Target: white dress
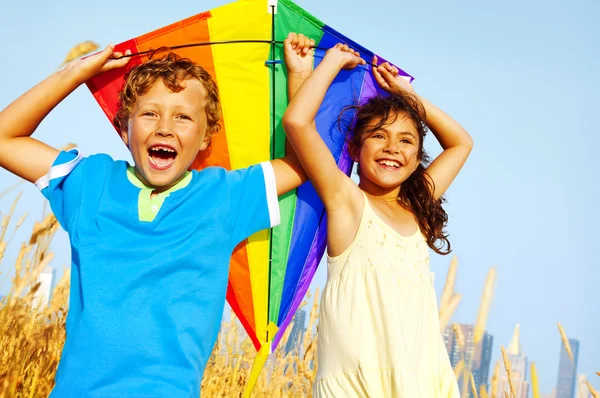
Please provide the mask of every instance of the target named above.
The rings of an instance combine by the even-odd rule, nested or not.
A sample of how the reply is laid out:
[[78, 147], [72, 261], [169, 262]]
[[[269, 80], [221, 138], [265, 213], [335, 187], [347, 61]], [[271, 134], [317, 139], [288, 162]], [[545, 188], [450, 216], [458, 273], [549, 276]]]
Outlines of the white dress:
[[322, 295], [318, 333], [318, 373], [313, 389], [313, 397], [371, 397], [375, 398], [398, 397], [416, 398], [459, 397], [457, 382], [441, 337], [436, 297], [433, 285], [433, 275], [429, 268], [429, 248], [419, 229], [413, 236], [405, 237], [386, 224], [374, 213], [365, 195], [365, 207], [356, 237], [344, 253], [328, 260], [328, 279]]

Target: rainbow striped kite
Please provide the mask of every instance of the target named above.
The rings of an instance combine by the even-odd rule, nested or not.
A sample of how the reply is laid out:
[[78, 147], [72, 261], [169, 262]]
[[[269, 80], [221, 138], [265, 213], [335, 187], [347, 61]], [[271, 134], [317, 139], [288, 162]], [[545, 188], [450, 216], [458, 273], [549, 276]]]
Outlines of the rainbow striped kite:
[[[213, 138], [211, 151], [195, 161], [193, 167], [197, 169], [216, 165], [231, 169], [243, 168], [266, 160], [283, 157], [285, 148], [285, 134], [280, 123], [288, 102], [282, 42], [291, 31], [305, 34], [317, 43], [315, 65], [321, 61], [326, 50], [341, 41], [358, 50], [367, 61], [371, 61], [373, 53], [329, 27], [289, 0], [240, 0], [188, 18], [119, 44], [115, 51], [131, 50], [134, 55], [129, 67], [147, 60], [146, 52], [166, 46], [183, 57], [188, 57], [204, 67], [214, 77], [219, 89], [223, 109], [222, 130]], [[307, 290], [317, 267], [324, 253], [326, 225], [324, 208], [311, 184], [307, 182], [296, 190], [280, 198], [281, 225], [270, 231], [260, 231], [236, 247], [231, 260], [227, 299], [246, 330], [258, 352], [247, 391], [251, 391], [269, 354], [278, 344]], [[316, 120], [317, 128], [344, 172], [350, 173], [353, 164], [345, 149], [345, 137], [338, 128], [338, 116], [344, 106], [364, 101], [377, 93], [377, 86], [368, 66], [341, 72], [328, 91]], [[87, 85], [110, 120], [114, 118], [118, 105], [117, 93], [123, 87], [125, 68], [103, 74], [91, 80]], [[401, 71], [401, 75], [413, 78]]]

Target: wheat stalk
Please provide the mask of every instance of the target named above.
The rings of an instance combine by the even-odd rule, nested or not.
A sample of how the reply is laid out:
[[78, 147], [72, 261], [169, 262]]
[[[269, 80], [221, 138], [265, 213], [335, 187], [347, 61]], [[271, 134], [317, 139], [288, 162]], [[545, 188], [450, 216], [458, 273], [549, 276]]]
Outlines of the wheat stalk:
[[454, 294], [454, 289], [456, 277], [458, 262], [457, 257], [453, 255], [447, 274], [445, 283], [440, 300], [440, 317], [443, 310], [450, 302]]
[[594, 398], [600, 398], [600, 396], [597, 391], [596, 391], [588, 380], [585, 381], [585, 382], [589, 390], [593, 397]]
[[513, 397], [515, 397], [514, 387], [513, 386], [511, 378], [511, 371], [510, 373], [511, 366], [510, 362], [506, 354], [505, 349], [502, 345], [501, 350], [504, 365], [506, 372], [512, 398]]
[[454, 294], [450, 301], [448, 305], [446, 305], [440, 313], [440, 317], [439, 321], [440, 325], [440, 331], [444, 331], [446, 327], [457, 307], [461, 299], [461, 294]]
[[480, 388], [479, 394], [481, 398], [488, 398], [488, 395], [486, 390], [485, 385], [481, 385]]
[[98, 49], [99, 45], [92, 41], [86, 41], [79, 43], [70, 49], [61, 65], [65, 65], [70, 62], [92, 52]]
[[477, 390], [474, 379], [473, 374], [474, 373], [470, 373], [470, 383], [471, 391], [474, 397], [475, 398], [479, 398], [478, 395]]
[[454, 371], [456, 379], [460, 379], [462, 373], [464, 369], [464, 360], [462, 359], [460, 359], [456, 365], [455, 364]]
[[491, 382], [491, 398], [497, 398], [497, 394], [499, 381], [500, 363], [498, 361], [495, 366], [495, 367]]
[[531, 377], [532, 393], [533, 397], [531, 398], [540, 398], [539, 385], [538, 377], [536, 367], [534, 362], [532, 362], [531, 365]]
[[569, 356], [572, 362], [574, 362], [574, 359], [569, 341], [565, 332], [561, 324], [557, 322], [557, 324], [562, 341]]
[[474, 332], [474, 344], [477, 345], [482, 339], [485, 332], [486, 324], [489, 312], [490, 304], [491, 304], [496, 276], [496, 272], [495, 268], [491, 268], [488, 273], [481, 300], [477, 318], [475, 325]]

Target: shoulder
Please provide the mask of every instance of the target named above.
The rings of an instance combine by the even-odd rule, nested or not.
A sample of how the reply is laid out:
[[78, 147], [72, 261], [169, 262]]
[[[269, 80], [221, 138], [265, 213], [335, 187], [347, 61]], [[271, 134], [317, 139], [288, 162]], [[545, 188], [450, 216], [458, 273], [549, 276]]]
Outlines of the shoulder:
[[101, 166], [108, 167], [116, 165], [120, 163], [126, 164], [127, 162], [121, 160], [115, 161], [110, 155], [101, 153], [91, 155], [86, 158], [86, 162], [90, 165], [99, 167]]

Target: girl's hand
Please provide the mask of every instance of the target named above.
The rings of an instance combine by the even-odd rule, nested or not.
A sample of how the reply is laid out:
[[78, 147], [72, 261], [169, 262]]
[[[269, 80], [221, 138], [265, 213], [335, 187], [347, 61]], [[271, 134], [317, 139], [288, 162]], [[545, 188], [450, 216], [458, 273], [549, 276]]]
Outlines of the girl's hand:
[[294, 75], [303, 79], [305, 79], [312, 72], [314, 63], [313, 50], [316, 42], [302, 34], [297, 34], [294, 32], [290, 32], [284, 43], [284, 58], [286, 67], [288, 71], [288, 75]]
[[[80, 59], [72, 62], [67, 65], [64, 70], [65, 73], [73, 74], [79, 83], [83, 83], [95, 76], [102, 73], [125, 66], [129, 61], [130, 57], [121, 58], [124, 54], [120, 52], [114, 52], [114, 45], [109, 45], [102, 51], [85, 58]], [[131, 54], [130, 50], [126, 50], [125, 55]]]
[[359, 65], [365, 65], [366, 61], [360, 57], [359, 53], [351, 48], [346, 44], [338, 43], [332, 48], [328, 50], [326, 56], [338, 58], [341, 63], [341, 69], [352, 69]]
[[[402, 92], [416, 93], [415, 92], [410, 82], [403, 77], [399, 75], [399, 69], [391, 65], [387, 62], [386, 62], [376, 67], [373, 67], [373, 74], [375, 79], [381, 88], [391, 94], [399, 94]], [[373, 59], [373, 64], [377, 65], [378, 58], [375, 55]]]

